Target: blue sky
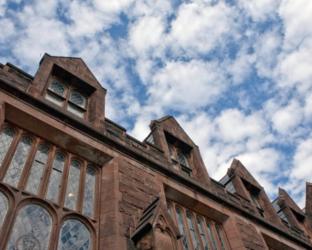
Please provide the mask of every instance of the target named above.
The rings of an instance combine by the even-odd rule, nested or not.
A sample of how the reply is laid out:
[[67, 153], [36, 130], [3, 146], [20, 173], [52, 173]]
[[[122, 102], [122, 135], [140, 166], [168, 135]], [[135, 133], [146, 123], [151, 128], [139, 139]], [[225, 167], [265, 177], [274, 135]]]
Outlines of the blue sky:
[[305, 181], [312, 181], [312, 56], [312, 0], [187, 0], [157, 0], [71, 1], [49, 0], [0, 0], [0, 59], [1, 63], [12, 62], [33, 75], [38, 67], [38, 62], [45, 52], [54, 55], [82, 57], [108, 92], [106, 108], [106, 116], [127, 128], [128, 132], [139, 139], [143, 139], [149, 132], [148, 125], [150, 121], [168, 114], [174, 115], [200, 148], [209, 173], [213, 178], [218, 179], [224, 175], [234, 157], [240, 159], [265, 188], [272, 199], [276, 195], [278, 186], [285, 188], [300, 205], [304, 206]]

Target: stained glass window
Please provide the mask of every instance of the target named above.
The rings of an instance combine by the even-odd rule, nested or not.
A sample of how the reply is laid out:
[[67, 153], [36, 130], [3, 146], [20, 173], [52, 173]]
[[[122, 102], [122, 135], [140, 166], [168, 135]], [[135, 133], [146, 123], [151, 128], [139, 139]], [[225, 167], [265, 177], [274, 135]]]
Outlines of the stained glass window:
[[4, 179], [4, 182], [16, 187], [17, 186], [23, 170], [25, 164], [31, 148], [32, 142], [31, 138], [26, 136], [24, 136], [19, 143], [13, 157]]
[[182, 242], [183, 248], [184, 250], [188, 250], [189, 248], [188, 241], [186, 236], [186, 232], [184, 227], [183, 216], [181, 209], [178, 207], [176, 207], [176, 212], [178, 224], [179, 231], [182, 236]]
[[55, 81], [54, 82], [53, 81], [49, 87], [49, 91], [50, 90], [56, 94], [63, 97], [65, 96], [65, 85], [59, 82]]
[[72, 219], [68, 219], [70, 220], [65, 221], [61, 228], [58, 245], [58, 250], [87, 250], [92, 249], [92, 245], [91, 236], [89, 231], [85, 225], [78, 220]]
[[0, 193], [0, 230], [3, 223], [8, 210], [8, 206], [9, 206], [7, 197], [1, 192]]
[[186, 212], [186, 216], [188, 224], [188, 225], [192, 239], [193, 245], [194, 250], [199, 250], [200, 248], [200, 243], [196, 233], [195, 228], [193, 223], [192, 218], [193, 217], [191, 212], [188, 209]]
[[63, 173], [65, 158], [63, 154], [59, 152], [57, 152], [54, 159], [53, 163], [52, 170], [50, 177], [48, 186], [47, 195], [46, 194], [47, 199], [51, 200], [57, 203], [58, 202], [60, 187], [61, 189], [61, 184]]
[[0, 168], [3, 161], [10, 146], [14, 136], [14, 130], [12, 128], [8, 127], [7, 127], [1, 132], [0, 137]]
[[96, 177], [96, 173], [94, 167], [88, 165], [85, 178], [84, 198], [83, 203], [83, 214], [90, 217], [93, 217], [94, 211], [95, 193]]
[[26, 189], [28, 191], [32, 193], [37, 194], [39, 190], [39, 186], [46, 168], [47, 158], [48, 160], [49, 146], [46, 144], [40, 144], [36, 153], [33, 163], [31, 167], [30, 173], [27, 184]]
[[80, 164], [77, 160], [73, 160], [71, 163], [70, 167], [69, 172], [67, 187], [65, 201], [65, 206], [70, 209], [75, 210], [78, 197], [79, 188], [80, 176]]
[[85, 108], [86, 104], [86, 98], [77, 91], [73, 90], [70, 95], [70, 99], [69, 100], [74, 104], [82, 108]]
[[29, 204], [24, 207], [19, 211], [14, 224], [7, 246], [7, 250], [44, 250], [48, 249], [52, 225], [52, 220], [50, 214], [42, 207], [38, 205], [34, 204]]

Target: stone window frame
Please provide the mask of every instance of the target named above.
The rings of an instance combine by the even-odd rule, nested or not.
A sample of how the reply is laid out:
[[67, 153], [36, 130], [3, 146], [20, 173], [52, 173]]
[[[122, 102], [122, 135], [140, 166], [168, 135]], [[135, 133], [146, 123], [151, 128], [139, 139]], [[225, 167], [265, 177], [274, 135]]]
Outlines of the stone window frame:
[[[54, 76], [51, 76], [49, 80], [45, 91], [44, 98], [50, 102], [61, 108], [66, 111], [82, 119], [84, 119], [87, 117], [88, 105], [89, 104], [88, 100], [89, 98], [85, 95], [81, 93], [78, 88], [72, 85], [65, 82], [65, 80], [60, 79]], [[54, 83], [62, 84], [65, 90], [63, 95], [61, 95], [54, 91], [51, 87]], [[76, 103], [71, 100], [72, 94], [76, 93], [80, 94], [83, 99], [84, 104], [83, 106]], [[49, 98], [54, 98], [54, 100], [58, 99], [60, 100], [60, 104], [58, 104]], [[76, 113], [72, 110], [77, 109], [82, 114], [81, 116]]]
[[[38, 204], [53, 208], [57, 217], [54, 222], [61, 221], [63, 217], [69, 216], [79, 219], [85, 223], [92, 236], [92, 249], [96, 249], [97, 243], [96, 235], [98, 235], [99, 215], [99, 204], [98, 199], [100, 191], [100, 168], [94, 163], [85, 160], [78, 156], [64, 150], [56, 145], [49, 142], [22, 129], [7, 123], [4, 123], [0, 131], [9, 126], [15, 131], [14, 137], [0, 167], [0, 191], [9, 199], [9, 211], [6, 215], [4, 221], [5, 224], [12, 224], [12, 221], [17, 212], [16, 209], [25, 203], [25, 199], [31, 202], [35, 200]], [[24, 135], [31, 136], [33, 139], [32, 145], [23, 170], [17, 186], [15, 187], [3, 182], [4, 177], [19, 141]], [[38, 146], [44, 142], [50, 145], [50, 149], [47, 164], [40, 183], [38, 194], [33, 194], [25, 190], [30, 169]], [[77, 205], [77, 210], [70, 210], [64, 206], [65, 194], [70, 161], [73, 158], [78, 159], [82, 163], [80, 177]], [[47, 189], [49, 184], [48, 180], [52, 171], [54, 155], [58, 152], [64, 153], [65, 158], [65, 162], [62, 175], [58, 201], [54, 202], [46, 198]], [[95, 190], [93, 207], [94, 209], [93, 216], [84, 216], [83, 211], [84, 181], [85, 180], [86, 168], [88, 164], [92, 164], [96, 176], [95, 181]], [[0, 249], [3, 249], [6, 245], [9, 239], [10, 227], [6, 227], [1, 229], [0, 230]], [[60, 224], [57, 226], [53, 223], [55, 230], [59, 230]], [[57, 241], [57, 236], [52, 232], [55, 241]], [[55, 249], [54, 248], [52, 243], [51, 249]]]
[[[174, 223], [178, 226], [178, 221], [176, 215], [176, 211], [175, 213], [177, 207], [182, 211], [184, 228], [187, 231], [185, 236], [188, 242], [189, 250], [196, 250], [193, 246], [193, 241], [188, 224], [186, 214], [188, 210], [192, 215], [192, 219], [193, 227], [195, 227], [195, 231], [197, 235], [197, 238], [200, 242], [200, 249], [204, 249], [202, 238], [197, 222], [197, 218], [200, 217], [205, 224], [203, 227], [206, 239], [209, 243], [209, 249], [225, 250], [229, 250], [230, 248], [225, 231], [222, 224], [209, 218], [208, 217], [197, 212], [189, 208], [183, 206], [176, 202], [171, 200], [167, 200], [167, 204], [169, 213], [173, 218]], [[212, 240], [207, 228], [207, 225], [210, 225], [213, 239]], [[219, 227], [222, 239], [222, 243], [221, 241], [220, 236], [217, 230], [216, 226]], [[179, 242], [181, 249], [183, 249], [181, 239]], [[215, 246], [214, 248], [212, 241], [215, 241]]]

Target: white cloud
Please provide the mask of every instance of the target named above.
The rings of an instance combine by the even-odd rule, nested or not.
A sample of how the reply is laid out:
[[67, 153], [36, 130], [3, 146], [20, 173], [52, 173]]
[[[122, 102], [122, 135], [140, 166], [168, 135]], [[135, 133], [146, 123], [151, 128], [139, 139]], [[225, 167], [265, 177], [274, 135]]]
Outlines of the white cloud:
[[153, 78], [153, 83], [149, 89], [149, 93], [151, 96], [151, 103], [157, 103], [165, 108], [169, 108], [181, 111], [191, 111], [198, 108], [206, 106], [208, 104], [212, 103], [218, 98], [225, 88], [226, 84], [227, 84], [219, 65], [212, 63], [194, 60], [189, 62], [170, 62], [163, 68], [156, 72]]
[[242, 112], [236, 109], [230, 109], [222, 112], [222, 113], [216, 120], [217, 125], [220, 136], [223, 141], [228, 142], [233, 142], [243, 140], [249, 137], [254, 136], [258, 137], [263, 134], [264, 129], [265, 125], [262, 119], [259, 115], [255, 114], [249, 116], [245, 116]]
[[150, 51], [149, 50], [154, 48], [160, 46], [163, 40], [164, 24], [161, 17], [148, 16], [144, 16], [137, 21], [130, 29], [129, 34], [129, 41], [130, 45], [132, 45], [136, 52], [138, 54], [141, 56]]
[[0, 27], [6, 27], [2, 29], [2, 30], [0, 38], [0, 42], [4, 42], [9, 39], [11, 38], [11, 36], [15, 34], [15, 28], [14, 24], [11, 20], [7, 18], [2, 18], [4, 19], [0, 19]]
[[303, 112], [302, 108], [298, 102], [294, 101], [293, 101], [286, 106], [282, 107], [275, 112], [272, 117], [272, 121], [274, 129], [278, 131], [280, 133], [285, 134], [289, 133], [296, 128], [301, 121], [303, 116]]
[[275, 13], [280, 1], [281, 0], [273, 0], [275, 1], [267, 0], [251, 0], [253, 1], [247, 0], [238, 0], [238, 4], [245, 12], [248, 15], [254, 20], [252, 21], [264, 21]]
[[298, 146], [295, 153], [293, 163], [293, 168], [290, 176], [293, 178], [297, 178], [302, 180], [311, 181], [312, 179], [312, 139], [308, 137], [308, 139], [301, 141]]
[[6, 0], [0, 0], [0, 17], [4, 15], [6, 10]]
[[95, 0], [93, 1], [96, 7], [100, 10], [107, 13], [117, 13], [123, 11], [125, 11], [133, 2], [133, 0], [121, 0], [107, 1], [99, 0]]
[[185, 53], [194, 56], [198, 53], [206, 53], [223, 43], [226, 42], [226, 37], [234, 32], [234, 25], [235, 21], [233, 16], [234, 12], [225, 4], [221, 2], [215, 5], [207, 4], [198, 1], [195, 3], [182, 4], [179, 9], [176, 18], [172, 23], [170, 38], [170, 43], [173, 51], [174, 51], [179, 55]]

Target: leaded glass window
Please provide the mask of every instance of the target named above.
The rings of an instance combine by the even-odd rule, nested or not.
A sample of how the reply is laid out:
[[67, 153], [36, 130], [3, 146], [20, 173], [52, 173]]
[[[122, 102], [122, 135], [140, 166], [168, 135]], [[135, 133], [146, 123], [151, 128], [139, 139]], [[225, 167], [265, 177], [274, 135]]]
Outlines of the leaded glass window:
[[216, 240], [213, 233], [211, 224], [208, 222], [207, 225], [207, 229], [209, 236], [210, 240], [211, 239], [213, 250], [218, 250]]
[[93, 217], [94, 211], [95, 193], [96, 177], [96, 173], [94, 167], [88, 165], [85, 178], [84, 198], [83, 201], [83, 214], [90, 217]]
[[70, 112], [76, 115], [81, 118], [85, 117], [84, 116], [85, 111], [78, 107], [69, 103], [67, 109]]
[[207, 239], [205, 234], [203, 225], [204, 221], [204, 219], [200, 216], [198, 216], [196, 217], [197, 221], [197, 226], [199, 231], [200, 237], [202, 241], [204, 248], [204, 250], [209, 250], [209, 243]]
[[49, 213], [42, 207], [38, 205], [34, 204], [30, 204], [25, 206], [19, 211], [14, 224], [7, 246], [7, 250], [44, 250], [48, 249], [49, 245], [50, 238], [52, 226], [52, 219]]
[[65, 92], [66, 88], [65, 85], [59, 82], [55, 81], [54, 81], [50, 84], [49, 89], [49, 90], [58, 95], [63, 97], [65, 96]]
[[217, 234], [221, 247], [222, 250], [226, 250], [226, 245], [224, 237], [224, 234], [222, 229], [220, 225], [218, 224], [215, 225]]
[[32, 142], [31, 138], [27, 136], [24, 136], [20, 141], [15, 152], [11, 162], [5, 176], [4, 181], [5, 182], [13, 186], [17, 187], [19, 181], [22, 174], [23, 169], [29, 154], [31, 148]]
[[86, 106], [86, 98], [77, 91], [73, 90], [70, 95], [70, 99], [69, 97], [70, 102], [71, 102], [76, 105], [82, 108], [85, 108]]
[[191, 212], [188, 209], [186, 212], [186, 216], [188, 224], [188, 225], [192, 239], [193, 245], [194, 250], [199, 250], [200, 248], [200, 243], [196, 233], [195, 228], [193, 223], [192, 218], [193, 217]]
[[40, 184], [44, 173], [46, 169], [46, 164], [48, 159], [49, 147], [47, 144], [40, 144], [36, 153], [33, 163], [31, 167], [30, 173], [27, 184], [26, 189], [28, 191], [32, 193], [36, 194], [38, 193]]
[[176, 207], [176, 212], [178, 224], [179, 231], [182, 236], [182, 241], [183, 249], [186, 250], [190, 249], [188, 243], [187, 237], [186, 236], [186, 232], [184, 227], [183, 216], [181, 209], [178, 207]]
[[0, 137], [0, 168], [1, 166], [3, 161], [11, 144], [15, 133], [13, 129], [10, 127], [5, 127], [3, 131], [1, 132]]
[[76, 209], [76, 205], [78, 198], [79, 187], [80, 177], [80, 165], [79, 161], [75, 160], [72, 160], [70, 167], [69, 172], [67, 187], [65, 201], [65, 206], [70, 209], [74, 210]]
[[0, 231], [3, 223], [8, 210], [9, 206], [8, 200], [6, 196], [1, 192], [0, 193]]
[[86, 226], [81, 222], [78, 220], [74, 219], [70, 219], [66, 221], [65, 221], [62, 227], [60, 232], [58, 246], [58, 250], [87, 250], [92, 249], [92, 242], [90, 233]]
[[62, 179], [65, 161], [65, 158], [63, 154], [59, 152], [58, 151], [55, 155], [52, 167], [52, 170], [49, 181], [47, 193], [46, 195], [47, 199], [54, 201], [56, 203], [58, 202]]

